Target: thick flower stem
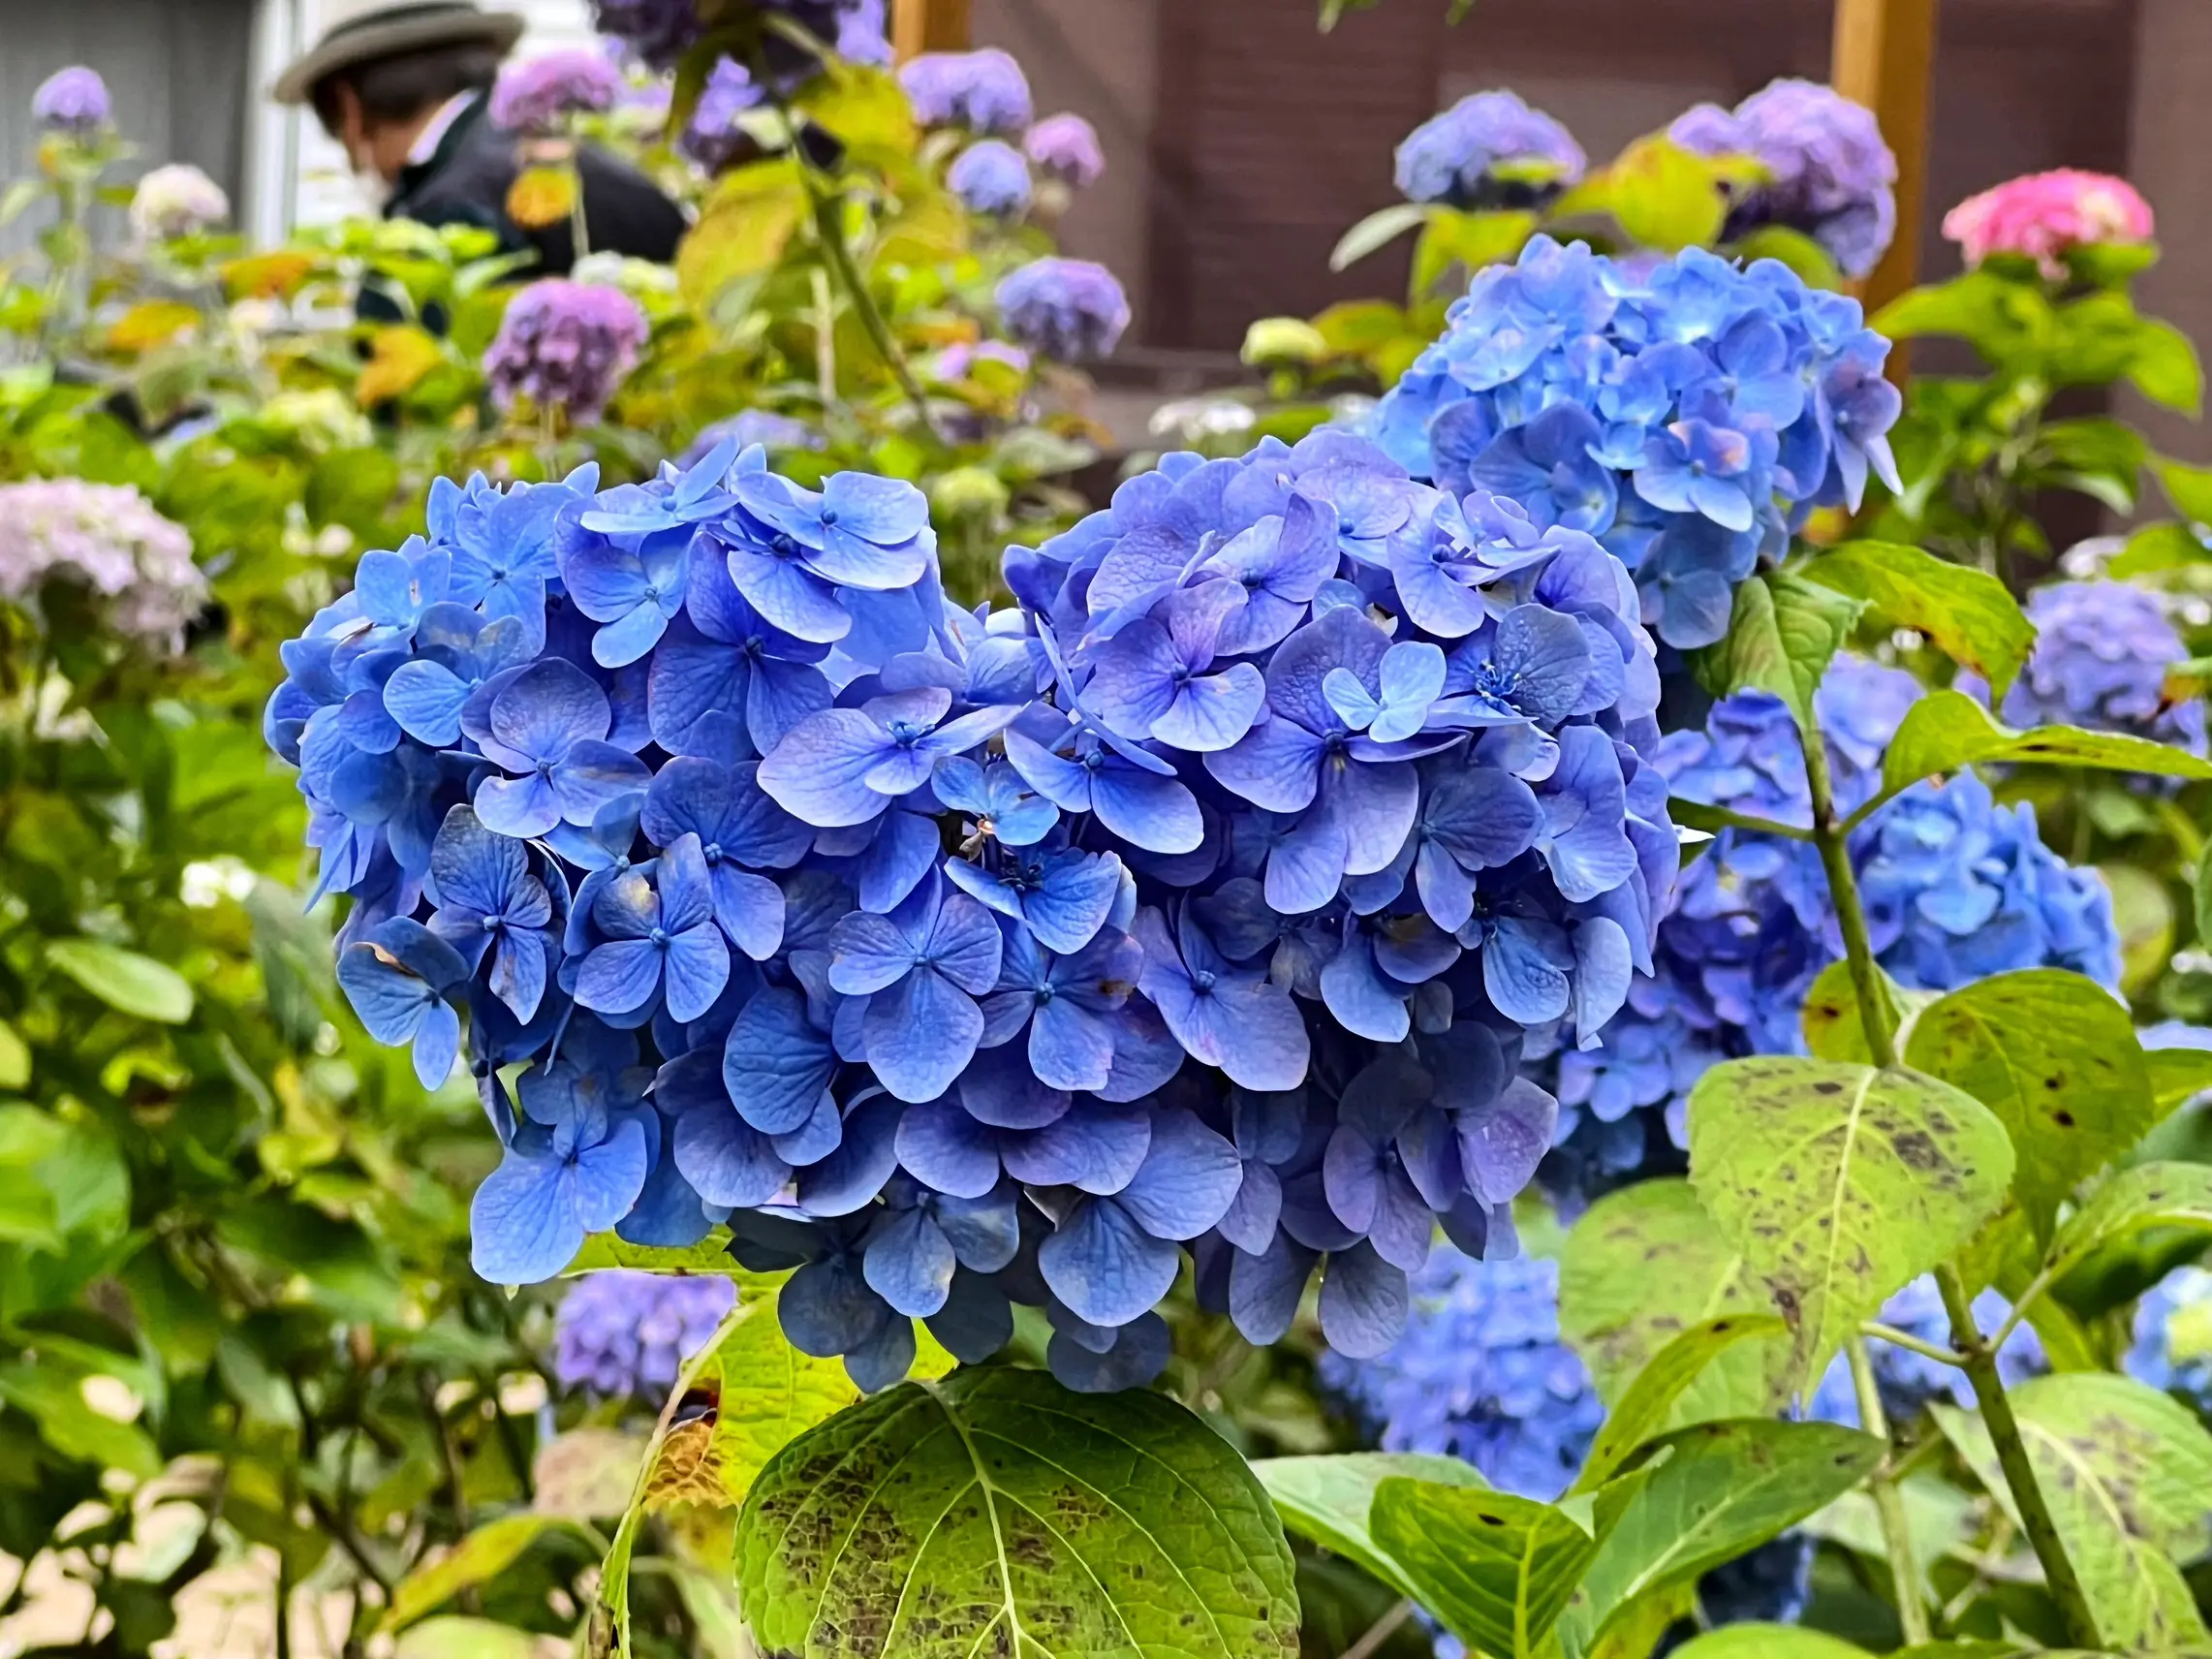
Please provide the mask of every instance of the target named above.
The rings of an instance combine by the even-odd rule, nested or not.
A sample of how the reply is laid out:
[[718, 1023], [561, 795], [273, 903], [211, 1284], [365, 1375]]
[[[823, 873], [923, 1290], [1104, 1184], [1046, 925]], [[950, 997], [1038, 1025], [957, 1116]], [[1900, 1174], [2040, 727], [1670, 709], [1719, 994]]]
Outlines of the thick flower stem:
[[[1901, 1629], [1908, 1647], [1928, 1643], [1931, 1635], [1903, 1496], [1888, 1457], [1869, 1480], [1887, 1549]], [[1863, 1337], [1854, 1337], [1846, 1346], [1858, 1402], [1861, 1424], [1867, 1432], [1887, 1439], [1888, 1427]]]
[[924, 393], [868, 289], [845, 238], [841, 197], [823, 190], [803, 163], [799, 171], [812, 203], [818, 233], [830, 265], [877, 352], [890, 369], [925, 431], [935, 434], [934, 421]]
[[[1938, 1267], [1935, 1276], [1951, 1325], [1951, 1341], [1967, 1373], [2022, 1525], [2071, 1640], [2076, 1646], [2095, 1650], [2103, 1645], [2095, 1615], [2058, 1532], [1996, 1366], [1995, 1353], [1976, 1325], [1965, 1286], [1954, 1267]], [[1886, 1069], [1898, 1065], [1896, 1035], [1889, 1022], [1889, 1003], [1872, 949], [1843, 825], [1837, 813], [1823, 740], [1808, 712], [1802, 736], [1812, 809], [1814, 838], [1823, 863], [1840, 926], [1867, 1049], [1876, 1064]], [[1910, 1537], [1894, 1530], [1885, 1510], [1883, 1519], [1892, 1560], [1910, 1559]]]

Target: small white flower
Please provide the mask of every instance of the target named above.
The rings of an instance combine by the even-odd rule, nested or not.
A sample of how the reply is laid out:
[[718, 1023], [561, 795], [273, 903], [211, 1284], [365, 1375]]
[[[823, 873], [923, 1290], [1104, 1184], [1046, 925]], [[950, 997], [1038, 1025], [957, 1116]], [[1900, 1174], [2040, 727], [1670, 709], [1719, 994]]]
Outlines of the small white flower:
[[171, 240], [203, 232], [229, 218], [231, 203], [222, 188], [203, 171], [188, 164], [172, 164], [153, 169], [140, 179], [129, 209], [130, 224], [140, 242], [147, 244]]

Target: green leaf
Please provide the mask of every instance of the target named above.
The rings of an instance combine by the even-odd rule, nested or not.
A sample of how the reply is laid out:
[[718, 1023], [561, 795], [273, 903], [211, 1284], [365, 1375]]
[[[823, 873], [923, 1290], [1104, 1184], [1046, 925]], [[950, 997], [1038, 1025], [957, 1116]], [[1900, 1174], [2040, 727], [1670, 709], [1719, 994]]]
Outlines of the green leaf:
[[2000, 1121], [1976, 1099], [1951, 1085], [1911, 1072], [1791, 1057], [1732, 1060], [1706, 1072], [1692, 1095], [1688, 1122], [1693, 1187], [1717, 1228], [1764, 1285], [1794, 1333], [1789, 1379], [1797, 1388], [1897, 1289], [1950, 1257], [1999, 1206], [2012, 1172], [2013, 1156]]
[[[1418, 1603], [1472, 1647], [1502, 1659], [1529, 1659], [1567, 1607], [1601, 1542], [1591, 1529], [1564, 1509], [1502, 1493], [1393, 1477], [1383, 1482], [1375, 1494], [1371, 1523], [1376, 1540], [1402, 1566]], [[1600, 1498], [1608, 1522], [1617, 1522], [1622, 1505]]]
[[1230, 1447], [1189, 1412], [1155, 1393], [1075, 1395], [1043, 1373], [1006, 1367], [965, 1368], [939, 1384], [906, 1383], [872, 1396], [786, 1446], [754, 1483], [736, 1530], [738, 1593], [762, 1651], [817, 1659], [899, 1659], [1034, 1650], [1074, 1658], [1151, 1652], [1213, 1659], [1295, 1655], [1299, 1621], [1293, 1562], [1263, 1487]]
[[1411, 285], [1414, 294], [1424, 294], [1435, 288], [1454, 264], [1471, 274], [1491, 265], [1512, 261], [1537, 229], [1541, 220], [1535, 212], [1507, 210], [1472, 213], [1442, 206], [1436, 207], [1416, 247]]
[[705, 313], [731, 285], [774, 268], [806, 212], [807, 199], [790, 158], [754, 162], [724, 174], [709, 191], [697, 221], [678, 247], [674, 263], [683, 295], [695, 309]]
[[571, 1524], [559, 1517], [527, 1513], [504, 1517], [477, 1527], [442, 1556], [412, 1573], [393, 1587], [391, 1599], [378, 1629], [394, 1632], [420, 1619], [463, 1590], [488, 1582], [504, 1572], [545, 1533]]
[[27, 1087], [32, 1074], [32, 1060], [29, 1049], [13, 1025], [0, 1019], [0, 1089], [18, 1090]]
[[567, 1277], [612, 1268], [677, 1275], [692, 1274], [728, 1277], [744, 1284], [755, 1281], [768, 1282], [777, 1276], [754, 1274], [740, 1266], [728, 1250], [730, 1236], [726, 1228], [715, 1227], [697, 1244], [683, 1247], [661, 1247], [633, 1244], [611, 1232], [589, 1235], [561, 1276]]
[[2161, 1119], [2212, 1087], [2212, 1050], [2180, 1048], [2143, 1049], [2143, 1056], [2153, 1097]]
[[1887, 1449], [1883, 1440], [1833, 1424], [1779, 1422], [1761, 1418], [1704, 1424], [1679, 1432], [1661, 1443], [1667, 1452], [1589, 1566], [1576, 1616], [1595, 1632], [1638, 1597], [1667, 1584], [1683, 1582], [1767, 1541], [1854, 1487], [1879, 1465]]
[[112, 1008], [135, 1017], [162, 1023], [180, 1024], [190, 1019], [195, 998], [190, 985], [172, 969], [144, 955], [85, 937], [51, 941], [46, 948], [49, 963]]
[[1709, 246], [1720, 237], [1728, 204], [1711, 160], [1689, 151], [1665, 137], [1652, 136], [1631, 143], [1605, 172], [1609, 205], [1616, 220], [1636, 241], [1667, 254], [1691, 246]]
[[2147, 399], [2194, 418], [2202, 412], [2203, 372], [2196, 348], [2188, 335], [2171, 324], [2148, 318], [2142, 322], [2127, 377]]
[[2022, 734], [2000, 724], [1978, 701], [1953, 689], [1928, 692], [1910, 708], [1886, 755], [1884, 768], [1885, 790], [1893, 794], [1923, 778], [1945, 774], [1969, 765], [1991, 763], [2054, 765], [2196, 778], [2212, 777], [2212, 761], [2150, 739], [2062, 726], [2044, 726]]
[[2107, 567], [2108, 574], [2117, 579], [2180, 568], [2212, 558], [2212, 551], [2185, 523], [2166, 521], [2139, 528], [2130, 536], [2124, 548]]
[[794, 100], [796, 108], [820, 128], [835, 137], [856, 162], [864, 167], [894, 165], [914, 154], [919, 138], [910, 104], [895, 78], [888, 70], [862, 65], [833, 54], [821, 62], [824, 73], [815, 76]]
[[799, 1352], [785, 1338], [772, 1298], [758, 1301], [749, 1315], [730, 1326], [700, 1372], [701, 1383], [717, 1382], [720, 1393], [711, 1442], [722, 1486], [733, 1506], [741, 1503], [761, 1470], [791, 1441], [852, 1404], [860, 1395], [840, 1360], [816, 1358]]
[[1840, 545], [1801, 566], [1801, 574], [1816, 582], [1867, 602], [1877, 615], [1893, 627], [1910, 628], [1924, 634], [1956, 663], [1982, 675], [2001, 699], [2032, 650], [2037, 631], [2002, 582], [1987, 573], [1937, 557], [1916, 548], [1880, 541], [1855, 541]]
[[427, 1619], [402, 1633], [392, 1650], [392, 1659], [537, 1659], [542, 1651], [537, 1638], [527, 1631], [484, 1618], [444, 1616]]
[[1771, 258], [1790, 267], [1810, 286], [1839, 292], [1846, 282], [1833, 255], [1823, 244], [1805, 233], [1782, 224], [1761, 225], [1733, 239], [1729, 248], [1733, 257], [1746, 262]]
[[56, 1452], [103, 1469], [119, 1471], [137, 1481], [150, 1480], [162, 1471], [163, 1459], [151, 1437], [136, 1424], [120, 1422], [93, 1409], [80, 1389], [85, 1371], [51, 1363], [13, 1362], [0, 1366], [0, 1400], [29, 1416], [38, 1425], [42, 1436]]
[[2196, 523], [2212, 524], [2212, 468], [2201, 468], [2175, 460], [2163, 458], [2152, 463], [2170, 503], [2181, 516]]
[[1432, 211], [1425, 203], [1398, 203], [1370, 213], [1348, 230], [1331, 252], [1328, 263], [1331, 271], [1342, 271], [1410, 231], [1426, 224]]
[[[1748, 1279], [1742, 1258], [1723, 1239], [1685, 1180], [1662, 1179], [1636, 1183], [1601, 1199], [1573, 1226], [1560, 1256], [1561, 1332], [1588, 1367], [1602, 1399], [1617, 1408], [1639, 1376], [1676, 1337], [1718, 1317], [1767, 1315], [1771, 1308], [1758, 1284]], [[1678, 1426], [1700, 1421], [1766, 1413], [1781, 1404], [1780, 1362], [1787, 1344], [1755, 1340], [1723, 1351], [1677, 1397], [1669, 1422]]]
[[[1810, 989], [1800, 1015], [1800, 1024], [1810, 1052], [1815, 1058], [1871, 1064], [1872, 1056], [1859, 1012], [1855, 985], [1848, 960], [1838, 960], [1823, 970]], [[1885, 1007], [1882, 1013], [1894, 1041], [1901, 1042], [1921, 1010], [1936, 999], [1934, 993], [1905, 990], [1877, 967], [1877, 978]]]
[[1848, 642], [1866, 602], [1782, 570], [1743, 582], [1736, 589], [1729, 632], [1725, 640], [1697, 653], [1696, 670], [1702, 684], [1717, 697], [1748, 689], [1763, 690], [1783, 698], [1802, 730], [1812, 724], [1812, 699], [1835, 653]]
[[1252, 1464], [1288, 1529], [1358, 1564], [1381, 1581], [1410, 1597], [1416, 1592], [1398, 1563], [1371, 1535], [1370, 1518], [1376, 1491], [1386, 1480], [1400, 1478], [1487, 1490], [1487, 1485], [1473, 1467], [1458, 1458], [1421, 1454], [1358, 1453], [1262, 1459]]
[[2054, 1279], [2062, 1278], [2105, 1247], [2138, 1232], [2159, 1228], [2175, 1228], [2212, 1234], [2212, 1167], [2183, 1163], [2150, 1163], [2120, 1171], [2091, 1193], [2080, 1208], [2060, 1227], [2047, 1254], [2047, 1269]]
[[2075, 1186], [2132, 1146], [2157, 1118], [2141, 1049], [2127, 1006], [2080, 974], [2034, 968], [1979, 981], [1937, 999], [1918, 1015], [1904, 1049], [1908, 1065], [1962, 1089], [1990, 1109], [2004, 1126], [2014, 1151], [2012, 1189], [2038, 1238], [2048, 1239], [2059, 1205]]
[[[2168, 1652], [2186, 1643], [2211, 1641], [2167, 1546], [2189, 1533], [2170, 1511], [2179, 1487], [2157, 1464], [2173, 1458], [2172, 1477], [2203, 1476], [2207, 1450], [2182, 1433], [2186, 1408], [2131, 1379], [2092, 1374], [2041, 1378], [2011, 1393], [2023, 1443], [2065, 1549], [2076, 1568], [2105, 1643], [2116, 1649]], [[1939, 1403], [1932, 1409], [1942, 1430], [2017, 1526], [2019, 1517], [1980, 1416]], [[2201, 1487], [2180, 1499], [2193, 1513], [2196, 1533], [2205, 1525]]]
[[1673, 1337], [1638, 1373], [1600, 1429], [1573, 1491], [1593, 1491], [1628, 1462], [1638, 1449], [1666, 1426], [1678, 1399], [1720, 1355], [1746, 1339], [1766, 1340], [1787, 1335], [1786, 1324], [1772, 1315], [1747, 1314], [1722, 1317], [1694, 1326]]
[[1802, 1627], [1741, 1622], [1704, 1633], [1673, 1651], [1676, 1659], [1866, 1659], [1868, 1650], [1835, 1637]]

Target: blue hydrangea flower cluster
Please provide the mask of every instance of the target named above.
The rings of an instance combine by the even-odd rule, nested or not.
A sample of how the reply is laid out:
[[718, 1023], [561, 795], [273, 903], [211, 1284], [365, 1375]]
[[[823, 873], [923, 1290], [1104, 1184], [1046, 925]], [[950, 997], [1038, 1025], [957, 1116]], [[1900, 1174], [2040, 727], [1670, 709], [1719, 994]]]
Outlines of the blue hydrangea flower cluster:
[[1473, 208], [1531, 205], [1581, 178], [1586, 167], [1585, 153], [1563, 125], [1509, 91], [1488, 91], [1470, 95], [1415, 129], [1396, 148], [1394, 173], [1397, 189], [1411, 201]]
[[1825, 85], [1798, 78], [1780, 78], [1747, 98], [1731, 111], [1711, 104], [1698, 105], [1673, 122], [1668, 136], [1681, 146], [1708, 156], [1742, 155], [1760, 163], [1765, 176], [1733, 195], [1723, 236], [1731, 241], [1763, 225], [1781, 225], [1820, 241], [1846, 276], [1865, 277], [1879, 263], [1895, 235], [1897, 165], [1872, 111]]
[[1109, 269], [1094, 262], [1048, 256], [1019, 266], [1000, 281], [993, 297], [1008, 336], [1033, 352], [1065, 362], [1084, 362], [1109, 355], [1132, 319], [1125, 291]]
[[2134, 1341], [2124, 1362], [2127, 1374], [2152, 1387], [2180, 1394], [2201, 1413], [2212, 1413], [2212, 1271], [2188, 1266], [2172, 1271], [2139, 1300], [2134, 1320]]
[[1373, 411], [1376, 441], [1412, 474], [1456, 495], [1475, 488], [1513, 498], [1541, 530], [1560, 527], [1596, 537], [1635, 574], [1644, 620], [1666, 645], [1688, 650], [1726, 635], [1735, 586], [1765, 558], [1778, 558], [1809, 513], [1819, 506], [1859, 502], [1870, 471], [1895, 485], [1887, 433], [1902, 408], [1898, 392], [1882, 375], [1889, 344], [1866, 327], [1856, 300], [1813, 289], [1774, 260], [1738, 266], [1696, 249], [1657, 265], [1629, 265], [1539, 235], [1513, 265], [1486, 268], [1449, 310], [1447, 329]]
[[969, 51], [923, 53], [908, 61], [897, 73], [918, 122], [928, 128], [958, 127], [978, 135], [1018, 138], [1032, 123], [1034, 109], [1030, 88], [1018, 63], [1003, 49], [991, 47]]
[[1581, 1362], [1559, 1336], [1557, 1263], [1538, 1258], [1480, 1262], [1450, 1248], [1439, 1248], [1413, 1280], [1413, 1303], [1405, 1333], [1386, 1354], [1360, 1362], [1325, 1351], [1318, 1363], [1321, 1382], [1358, 1421], [1366, 1437], [1383, 1450], [1456, 1456], [1474, 1465], [1494, 1487], [1512, 1494], [1547, 1502], [1558, 1498], [1576, 1478], [1605, 1413]]
[[[1818, 1550], [1817, 1540], [1808, 1532], [1791, 1532], [1724, 1563], [1701, 1576], [1696, 1591], [1705, 1629], [1743, 1623], [1794, 1625], [1801, 1620], [1811, 1600], [1812, 1574]], [[1662, 1644], [1660, 1656], [1671, 1651], [1673, 1644]]]
[[764, 103], [765, 96], [747, 69], [729, 57], [718, 58], [685, 126], [675, 141], [677, 150], [705, 170], [717, 173], [756, 155], [760, 147], [741, 118]]
[[[1818, 974], [1843, 953], [1817, 850], [1803, 842], [1729, 828], [1685, 867], [1655, 950], [1655, 974], [1633, 985], [1628, 1008], [1596, 1049], [1558, 1056], [1555, 1088], [1562, 1105], [1561, 1147], [1542, 1173], [1545, 1186], [1571, 1206], [1628, 1179], [1679, 1168], [1688, 1097], [1698, 1079], [1718, 1061], [1757, 1053], [1803, 1052], [1799, 1010]], [[2038, 838], [2032, 806], [1998, 806], [1984, 782], [1970, 773], [1908, 790], [1855, 832], [1851, 850], [1874, 947], [1886, 973], [1911, 989], [1947, 990], [1986, 975], [2039, 965], [2070, 968], [2116, 987], [2121, 958], [2109, 894], [2094, 872], [2071, 868]], [[1657, 759], [1678, 797], [1801, 828], [1810, 824], [1810, 802], [1795, 728], [1780, 700], [1752, 692], [1718, 703], [1703, 731], [1668, 734]], [[1836, 662], [1816, 699], [1839, 806], [1851, 812], [1878, 791], [1882, 755], [1919, 688], [1910, 675], [1847, 657]]]
[[[1886, 1341], [1868, 1339], [1868, 1353], [1885, 1417], [1893, 1424], [1911, 1424], [1934, 1401], [1946, 1399], [1971, 1410], [1976, 1402], [1965, 1372]], [[1880, 1322], [1924, 1342], [1948, 1347], [1951, 1328], [1933, 1276], [1922, 1276], [1893, 1295], [1881, 1310]], [[1813, 1418], [1851, 1426], [1861, 1426], [1854, 1381], [1847, 1358], [1839, 1354], [1823, 1374], [1809, 1403]], [[2006, 1339], [1997, 1356], [2000, 1378], [2010, 1389], [2049, 1370], [2048, 1359], [2033, 1327], [2023, 1320]], [[1974, 1299], [1973, 1312], [1981, 1331], [1992, 1335], [2011, 1314], [2011, 1304], [1995, 1290], [1985, 1290]]]
[[104, 80], [94, 70], [81, 66], [69, 66], [47, 78], [34, 91], [31, 103], [31, 119], [38, 129], [84, 140], [109, 124], [112, 112], [111, 99]]
[[704, 1347], [735, 1301], [734, 1281], [717, 1275], [663, 1275], [640, 1271], [604, 1270], [579, 1276], [559, 1305], [555, 1325], [554, 1375], [564, 1388], [586, 1390], [603, 1398], [638, 1397], [659, 1403], [673, 1386], [684, 1362]]
[[2204, 706], [2201, 698], [2169, 699], [2165, 682], [2169, 669], [2191, 655], [2157, 595], [2121, 580], [2057, 582], [2030, 594], [2026, 609], [2039, 633], [2029, 660], [2002, 702], [2001, 717], [2017, 727], [2062, 724], [2133, 735], [2202, 754], [2207, 744]]
[[1048, 1309], [1054, 1368], [1080, 1388], [1123, 1387], [1165, 1362], [1161, 1301], [1190, 1250], [1201, 1298], [1261, 1342], [1284, 1332], [1317, 1266], [1324, 1330], [1347, 1354], [1388, 1347], [1437, 1226], [1471, 1252], [1490, 1242], [1553, 1138], [1554, 1102], [1516, 1074], [1531, 1027], [1593, 1045], [1649, 954], [1678, 855], [1655, 750], [1656, 657], [1625, 568], [1586, 533], [1538, 524], [1509, 497], [1432, 489], [1363, 439], [1330, 430], [1230, 461], [1170, 454], [1073, 531], [1005, 561], [1016, 610], [965, 612], [944, 599], [924, 497], [907, 483], [847, 472], [805, 489], [727, 441], [688, 470], [603, 491], [589, 468], [557, 485], [437, 484], [426, 537], [362, 558], [354, 588], [291, 643], [265, 730], [301, 775], [323, 891], [351, 893], [338, 977], [365, 1025], [436, 1083], [467, 1053], [506, 1153], [472, 1206], [477, 1270], [506, 1284], [556, 1274], [590, 1232], [680, 1245], [726, 1222], [747, 1267], [796, 1268], [779, 1302], [792, 1340], [879, 1387], [909, 1368], [919, 1317], [955, 1355], [981, 1359], [1006, 1341], [1015, 1299]]
[[1022, 152], [1001, 139], [982, 139], [965, 147], [947, 170], [946, 184], [952, 194], [969, 211], [994, 218], [1009, 219], [1019, 217], [1030, 206], [1033, 191], [1029, 163]]

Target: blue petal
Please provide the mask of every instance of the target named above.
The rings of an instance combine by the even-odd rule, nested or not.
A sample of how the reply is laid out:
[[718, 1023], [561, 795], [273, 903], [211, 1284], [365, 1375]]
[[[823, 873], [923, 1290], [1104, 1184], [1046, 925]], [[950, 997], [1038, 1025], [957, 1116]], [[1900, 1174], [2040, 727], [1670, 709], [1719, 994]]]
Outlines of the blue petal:
[[1377, 1358], [1390, 1349], [1404, 1330], [1410, 1303], [1405, 1271], [1386, 1263], [1367, 1244], [1361, 1243], [1330, 1256], [1324, 1278], [1319, 1306], [1324, 1337], [1332, 1348], [1350, 1359]]
[[864, 1255], [865, 1281], [900, 1315], [922, 1318], [940, 1311], [947, 1299], [957, 1262], [949, 1239], [925, 1211], [916, 1208], [893, 1214], [872, 1235]]
[[1055, 1296], [1080, 1317], [1094, 1325], [1108, 1327], [1124, 1325], [1154, 1308], [1173, 1284], [1182, 1255], [1174, 1244], [1146, 1234], [1114, 1199], [1093, 1199], [1080, 1203], [1038, 1248], [1039, 1268]]
[[1117, 1200], [1145, 1231], [1155, 1236], [1174, 1240], [1192, 1239], [1218, 1223], [1234, 1200], [1243, 1178], [1242, 1165], [1232, 1145], [1188, 1111], [1179, 1109], [1161, 1112], [1154, 1121], [1146, 1159]]
[[1071, 1185], [1095, 1194], [1117, 1193], [1133, 1179], [1149, 1150], [1151, 1133], [1149, 1114], [1139, 1106], [1082, 1102], [1050, 1125], [1029, 1133], [1010, 1132], [1002, 1140], [1001, 1155], [1010, 1175], [1034, 1186]]
[[863, 778], [892, 747], [888, 733], [857, 709], [832, 709], [811, 717], [791, 731], [761, 766], [758, 782], [779, 804], [804, 822], [824, 828], [861, 824], [879, 815], [888, 803], [887, 798], [868, 787]]
[[836, 1069], [836, 1058], [827, 1038], [808, 1020], [804, 999], [793, 990], [770, 986], [748, 1003], [732, 1027], [723, 1051], [723, 1080], [729, 1095], [747, 1123], [770, 1135], [794, 1132], [807, 1122]]
[[965, 1198], [981, 1198], [998, 1184], [1000, 1166], [992, 1133], [950, 1102], [936, 1101], [908, 1108], [896, 1133], [897, 1160], [909, 1173], [938, 1192]]
[[538, 1284], [560, 1273], [576, 1256], [586, 1233], [576, 1213], [574, 1182], [566, 1162], [549, 1154], [530, 1157], [510, 1148], [497, 1168], [478, 1187], [471, 1204], [472, 1265], [479, 1276], [495, 1285]]
[[903, 1102], [930, 1101], [945, 1092], [973, 1058], [984, 1022], [974, 999], [934, 969], [918, 968], [892, 986], [871, 996], [864, 1025], [868, 1058], [884, 1087]]

